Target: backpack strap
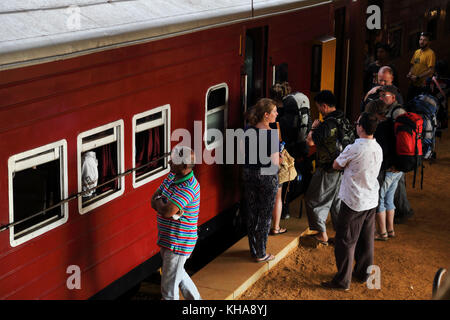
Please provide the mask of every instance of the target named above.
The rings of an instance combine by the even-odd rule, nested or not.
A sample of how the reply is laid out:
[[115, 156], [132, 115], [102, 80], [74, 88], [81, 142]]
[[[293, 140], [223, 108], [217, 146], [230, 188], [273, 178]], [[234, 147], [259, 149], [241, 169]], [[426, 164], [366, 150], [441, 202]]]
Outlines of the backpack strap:
[[282, 138], [281, 133], [280, 126], [279, 122], [276, 122], [277, 129], [279, 137], [279, 142], [282, 142]]
[[440, 92], [444, 98], [445, 101], [446, 99], [446, 95], [443, 91], [441, 87], [437, 81], [435, 76], [433, 76], [432, 79], [435, 84]]
[[394, 117], [395, 110], [396, 111], [399, 109], [404, 109], [402, 108], [404, 107], [399, 104], [398, 104], [391, 110], [390, 115], [391, 113], [391, 117], [394, 121], [395, 120]]
[[421, 191], [423, 188], [423, 175], [424, 167], [423, 162], [422, 160], [421, 171]]

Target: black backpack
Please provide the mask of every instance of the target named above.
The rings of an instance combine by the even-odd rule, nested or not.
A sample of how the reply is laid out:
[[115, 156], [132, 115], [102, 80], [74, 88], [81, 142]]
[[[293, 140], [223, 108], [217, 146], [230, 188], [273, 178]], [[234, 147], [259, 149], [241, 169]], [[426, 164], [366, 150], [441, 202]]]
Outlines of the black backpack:
[[336, 157], [349, 145], [354, 143], [355, 139], [355, 129], [348, 119], [344, 117], [340, 118], [328, 117], [327, 119], [335, 122], [338, 130], [338, 134], [336, 144]]

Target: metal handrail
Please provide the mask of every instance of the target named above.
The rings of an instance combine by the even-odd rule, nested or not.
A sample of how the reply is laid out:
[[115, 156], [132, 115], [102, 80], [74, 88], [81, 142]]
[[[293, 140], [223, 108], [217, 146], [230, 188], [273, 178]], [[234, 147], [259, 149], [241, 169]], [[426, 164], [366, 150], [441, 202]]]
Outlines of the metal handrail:
[[47, 214], [46, 212], [50, 211], [66, 203], [79, 197], [88, 192], [99, 188], [117, 180], [122, 177], [128, 175], [133, 172], [141, 169], [150, 165], [155, 162], [157, 162], [170, 156], [170, 153], [164, 153], [162, 156], [143, 165], [142, 166], [129, 169], [124, 172], [101, 184], [78, 193], [74, 194], [52, 206], [36, 213], [21, 220], [5, 224], [0, 225], [0, 232], [4, 231], [16, 225], [20, 224], [38, 216]]

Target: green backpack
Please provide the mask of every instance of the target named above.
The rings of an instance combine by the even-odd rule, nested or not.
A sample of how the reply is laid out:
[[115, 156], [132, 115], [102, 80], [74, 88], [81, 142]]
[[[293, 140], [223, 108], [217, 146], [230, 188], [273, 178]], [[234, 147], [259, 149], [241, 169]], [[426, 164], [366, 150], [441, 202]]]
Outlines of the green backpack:
[[355, 129], [354, 127], [347, 118], [343, 117], [342, 118], [328, 117], [325, 121], [332, 121], [336, 123], [337, 133], [337, 138], [334, 142], [334, 139], [328, 140], [331, 142], [324, 145], [328, 152], [331, 162], [333, 162], [345, 148], [347, 146], [354, 143], [355, 139]]

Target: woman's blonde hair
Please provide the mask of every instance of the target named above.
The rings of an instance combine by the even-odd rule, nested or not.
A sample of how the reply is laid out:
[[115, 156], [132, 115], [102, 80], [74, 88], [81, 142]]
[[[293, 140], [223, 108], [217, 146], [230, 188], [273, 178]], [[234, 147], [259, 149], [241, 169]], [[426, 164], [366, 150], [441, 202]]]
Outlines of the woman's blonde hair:
[[258, 100], [256, 104], [249, 109], [245, 114], [245, 117], [249, 124], [253, 126], [262, 121], [264, 117], [265, 113], [270, 113], [276, 105], [276, 103], [274, 100], [267, 98], [263, 98], [259, 100]]

